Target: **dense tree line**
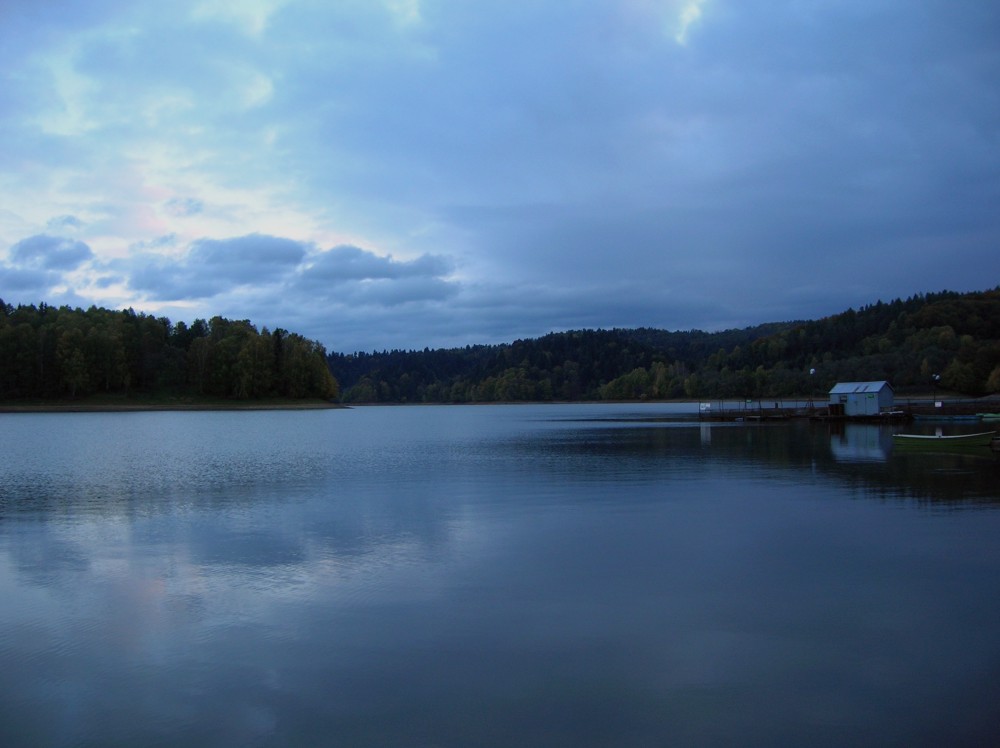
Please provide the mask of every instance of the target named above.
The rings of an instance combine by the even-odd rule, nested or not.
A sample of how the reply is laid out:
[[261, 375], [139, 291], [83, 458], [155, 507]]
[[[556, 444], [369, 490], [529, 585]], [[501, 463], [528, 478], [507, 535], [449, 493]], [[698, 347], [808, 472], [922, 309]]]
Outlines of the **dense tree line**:
[[330, 367], [344, 387], [347, 402], [462, 402], [774, 397], [795, 395], [822, 396], [838, 381], [889, 380], [898, 391], [939, 387], [971, 395], [1000, 392], [1000, 288], [989, 291], [963, 294], [944, 292], [876, 303], [819, 320], [768, 324], [742, 330], [673, 332], [651, 329], [570, 331], [502, 345], [443, 350], [399, 351], [330, 355]]
[[77, 398], [97, 393], [155, 395], [169, 393], [240, 399], [271, 397], [338, 397], [340, 380], [346, 402], [466, 402], [754, 397], [825, 394], [836, 381], [887, 379], [898, 391], [935, 386], [972, 395], [1000, 392], [1000, 289], [968, 294], [942, 292], [874, 304], [815, 321], [775, 323], [741, 330], [673, 332], [648, 328], [572, 331], [499, 345], [453, 349], [329, 355], [320, 344], [284, 330], [258, 330], [247, 320], [195, 320], [191, 325], [129, 310], [122, 311], [0, 304], [0, 400]]
[[40, 304], [13, 307], [0, 300], [0, 400], [77, 398], [98, 393], [154, 395], [185, 394], [245, 400], [269, 397], [298, 398], [338, 398], [338, 385], [329, 370], [323, 345], [281, 329], [260, 331], [247, 320], [234, 321], [218, 317], [187, 324], [132, 311], [114, 311], [93, 306], [86, 310]]
[[334, 355], [329, 358], [336, 377], [350, 383], [346, 399], [352, 402], [408, 402], [574, 400], [593, 397], [596, 385], [634, 367], [652, 364], [655, 351], [647, 345], [626, 340], [619, 331], [584, 330], [558, 334], [496, 346], [474, 346], [452, 350], [396, 351], [368, 354]]
[[[330, 355], [331, 368], [345, 389], [344, 399], [348, 402], [480, 402], [620, 399], [641, 396], [607, 389], [608, 384], [631, 371], [653, 371], [661, 392], [647, 393], [655, 397], [684, 397], [683, 382], [691, 372], [685, 361], [698, 359], [722, 340], [748, 343], [782, 326], [770, 325], [722, 333], [667, 333], [648, 329], [578, 330], [492, 346], [470, 346], [459, 349], [343, 354]], [[665, 336], [670, 340], [669, 354], [653, 343]], [[683, 359], [676, 358], [677, 351], [683, 351]]]

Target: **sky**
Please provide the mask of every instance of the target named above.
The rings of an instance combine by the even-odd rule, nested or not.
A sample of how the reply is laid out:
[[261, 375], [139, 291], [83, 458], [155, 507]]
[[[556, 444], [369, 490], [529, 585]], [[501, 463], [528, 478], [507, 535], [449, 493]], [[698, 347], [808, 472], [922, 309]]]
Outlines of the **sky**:
[[0, 16], [0, 296], [7, 303], [129, 308], [185, 322], [217, 315], [301, 333], [338, 352], [432, 348], [506, 342], [568, 329], [648, 326], [672, 330], [740, 328], [764, 322], [817, 318], [864, 305], [925, 292], [983, 290], [1000, 285], [1000, 4], [978, 0], [389, 0], [3, 0]]

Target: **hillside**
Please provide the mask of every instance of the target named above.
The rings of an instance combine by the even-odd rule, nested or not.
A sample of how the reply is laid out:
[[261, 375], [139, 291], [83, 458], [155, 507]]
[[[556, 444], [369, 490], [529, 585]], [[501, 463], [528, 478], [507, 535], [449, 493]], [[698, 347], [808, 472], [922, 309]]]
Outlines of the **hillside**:
[[943, 292], [872, 304], [818, 320], [766, 324], [741, 330], [673, 332], [648, 328], [568, 331], [501, 345], [434, 350], [329, 355], [330, 368], [342, 386], [344, 402], [459, 402], [774, 397], [796, 395], [824, 395], [836, 381], [887, 379], [899, 391], [940, 387], [972, 396], [1000, 391], [1000, 288], [971, 293]]

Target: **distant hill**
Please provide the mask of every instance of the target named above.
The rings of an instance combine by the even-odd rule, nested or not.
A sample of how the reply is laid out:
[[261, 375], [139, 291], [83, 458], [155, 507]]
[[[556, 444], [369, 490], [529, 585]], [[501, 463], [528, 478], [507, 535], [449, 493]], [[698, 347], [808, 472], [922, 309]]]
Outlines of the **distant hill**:
[[987, 291], [961, 294], [947, 291], [874, 304], [814, 321], [772, 323], [739, 330], [674, 332], [649, 328], [569, 331], [500, 345], [482, 345], [451, 349], [329, 355], [330, 368], [342, 387], [344, 402], [469, 402], [774, 397], [797, 395], [823, 396], [836, 381], [889, 380], [898, 391], [939, 387], [970, 395], [1000, 392], [1000, 287]]

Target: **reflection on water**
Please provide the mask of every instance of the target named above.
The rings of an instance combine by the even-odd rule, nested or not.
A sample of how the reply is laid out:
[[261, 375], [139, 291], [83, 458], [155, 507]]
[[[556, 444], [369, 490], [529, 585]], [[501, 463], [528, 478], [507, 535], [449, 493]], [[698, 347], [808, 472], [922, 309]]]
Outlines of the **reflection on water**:
[[831, 433], [831, 450], [836, 460], [844, 462], [874, 462], [887, 460], [892, 450], [892, 432], [890, 427], [881, 425], [857, 423], [843, 423]]
[[1000, 522], [997, 461], [992, 453], [914, 457], [894, 452], [882, 431], [800, 423], [772, 425], [702, 424], [667, 405], [378, 408], [298, 413], [172, 413], [3, 416], [0, 434], [0, 575], [0, 737], [5, 745], [705, 745], [986, 744], [1000, 726]]

